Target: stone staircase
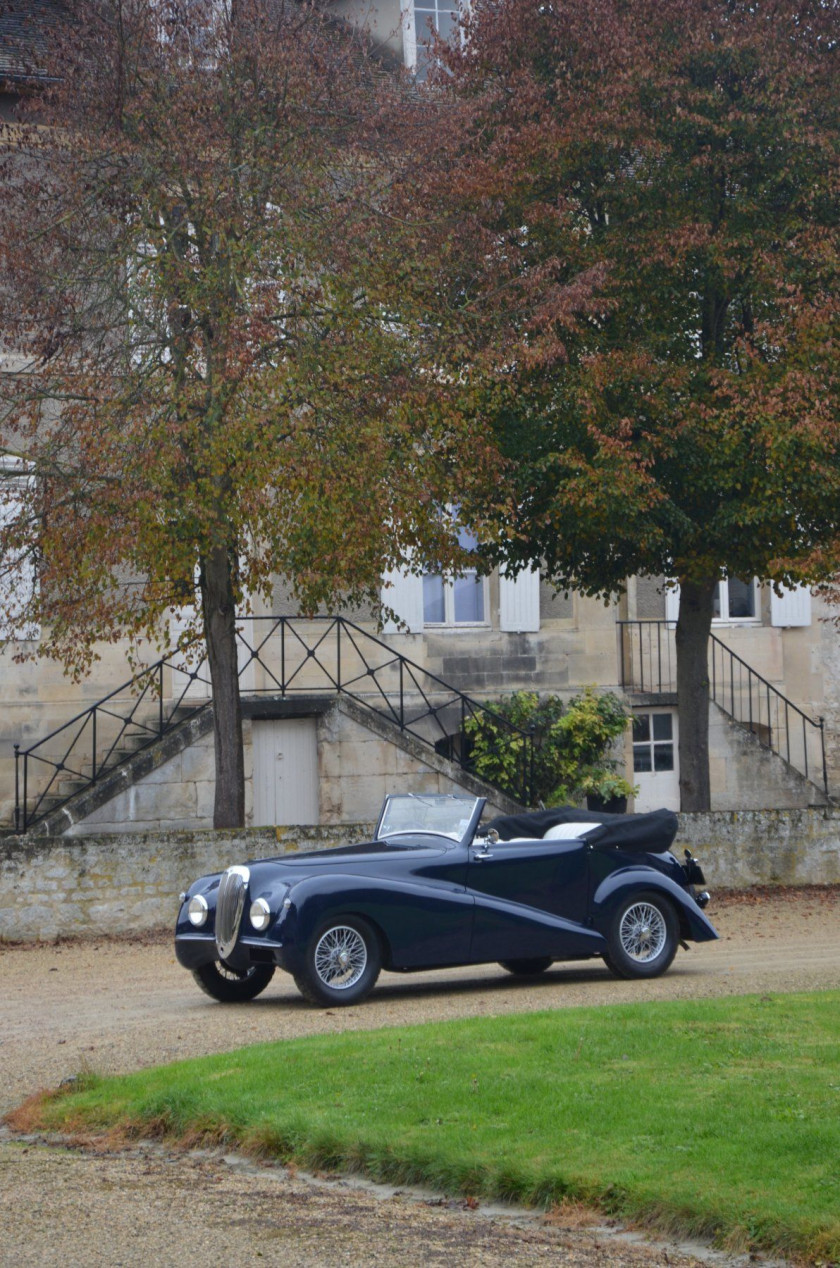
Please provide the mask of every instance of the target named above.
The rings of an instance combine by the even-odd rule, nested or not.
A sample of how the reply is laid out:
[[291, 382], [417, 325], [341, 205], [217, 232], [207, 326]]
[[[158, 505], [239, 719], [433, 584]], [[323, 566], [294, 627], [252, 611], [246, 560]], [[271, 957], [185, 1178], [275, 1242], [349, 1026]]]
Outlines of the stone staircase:
[[[385, 727], [391, 741], [401, 747], [419, 744], [428, 764], [433, 759], [448, 762], [459, 783], [471, 775], [457, 739], [467, 718], [488, 713], [488, 708], [396, 651], [393, 647], [344, 617], [247, 617], [238, 631], [240, 675], [244, 705], [250, 700], [254, 709], [279, 708], [278, 701], [296, 701], [317, 696], [341, 700], [343, 707], [360, 710], [368, 728]], [[201, 660], [187, 671], [172, 652], [23, 752], [15, 745], [15, 812], [11, 832], [64, 832], [136, 782], [143, 779], [212, 728], [212, 705], [209, 699], [191, 699], [192, 684], [204, 682]], [[526, 801], [532, 737], [494, 715], [497, 727], [520, 740], [522, 801]]]

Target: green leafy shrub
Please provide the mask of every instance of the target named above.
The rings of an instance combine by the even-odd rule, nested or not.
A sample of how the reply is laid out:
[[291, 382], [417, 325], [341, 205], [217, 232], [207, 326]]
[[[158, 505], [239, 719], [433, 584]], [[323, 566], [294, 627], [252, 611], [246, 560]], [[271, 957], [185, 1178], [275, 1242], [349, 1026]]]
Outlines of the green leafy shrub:
[[[553, 805], [580, 801], [585, 795], [598, 795], [607, 800], [615, 796], [629, 796], [636, 790], [617, 773], [617, 762], [609, 754], [615, 740], [625, 731], [632, 714], [615, 692], [597, 693], [590, 686], [565, 704], [558, 696], [539, 697], [536, 692], [520, 691], [485, 705], [491, 712], [467, 718], [463, 727], [470, 743], [470, 761], [476, 773], [516, 798], [522, 797], [524, 787], [529, 787], [531, 804]], [[519, 730], [511, 734], [501, 718]]]

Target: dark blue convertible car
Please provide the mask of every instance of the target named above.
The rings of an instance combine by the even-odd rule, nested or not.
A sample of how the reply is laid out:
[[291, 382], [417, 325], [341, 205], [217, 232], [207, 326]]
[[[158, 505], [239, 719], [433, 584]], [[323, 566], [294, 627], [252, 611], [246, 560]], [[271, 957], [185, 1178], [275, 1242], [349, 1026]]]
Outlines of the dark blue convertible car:
[[642, 815], [613, 815], [563, 808], [497, 818], [479, 827], [485, 800], [466, 795], [406, 794], [386, 797], [373, 841], [314, 853], [260, 860], [199, 879], [182, 895], [175, 940], [177, 957], [209, 995], [224, 1002], [251, 1000], [266, 987], [278, 966], [292, 974], [301, 993], [314, 1004], [332, 1006], [356, 1003], [371, 991], [382, 968], [403, 972], [493, 962], [520, 976], [539, 975], [555, 961], [600, 957], [614, 974], [627, 978], [656, 977], [669, 967], [679, 945], [718, 937], [703, 911], [709, 895], [694, 888], [705, 883], [700, 867], [687, 850], [682, 863], [669, 851], [677, 830], [676, 815], [664, 810]]

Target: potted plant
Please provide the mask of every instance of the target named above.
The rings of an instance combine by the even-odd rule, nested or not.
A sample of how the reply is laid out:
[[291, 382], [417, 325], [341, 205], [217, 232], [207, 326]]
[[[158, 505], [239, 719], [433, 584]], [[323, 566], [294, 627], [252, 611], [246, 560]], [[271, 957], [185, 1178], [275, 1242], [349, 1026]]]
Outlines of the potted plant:
[[587, 773], [581, 781], [581, 790], [586, 797], [587, 809], [611, 813], [626, 813], [628, 798], [637, 794], [638, 788], [616, 773], [614, 769], [604, 768]]

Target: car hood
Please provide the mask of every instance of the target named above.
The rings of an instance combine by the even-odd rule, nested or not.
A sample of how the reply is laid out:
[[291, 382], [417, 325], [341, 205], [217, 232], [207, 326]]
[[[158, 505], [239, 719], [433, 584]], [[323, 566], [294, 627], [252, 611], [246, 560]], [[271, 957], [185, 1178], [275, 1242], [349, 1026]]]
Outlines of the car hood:
[[336, 870], [360, 871], [388, 869], [390, 865], [404, 866], [413, 860], [433, 858], [453, 852], [455, 847], [437, 843], [412, 846], [396, 846], [384, 841], [373, 841], [301, 854], [290, 854], [248, 863], [253, 878], [264, 882], [274, 877], [293, 883], [307, 875]]

